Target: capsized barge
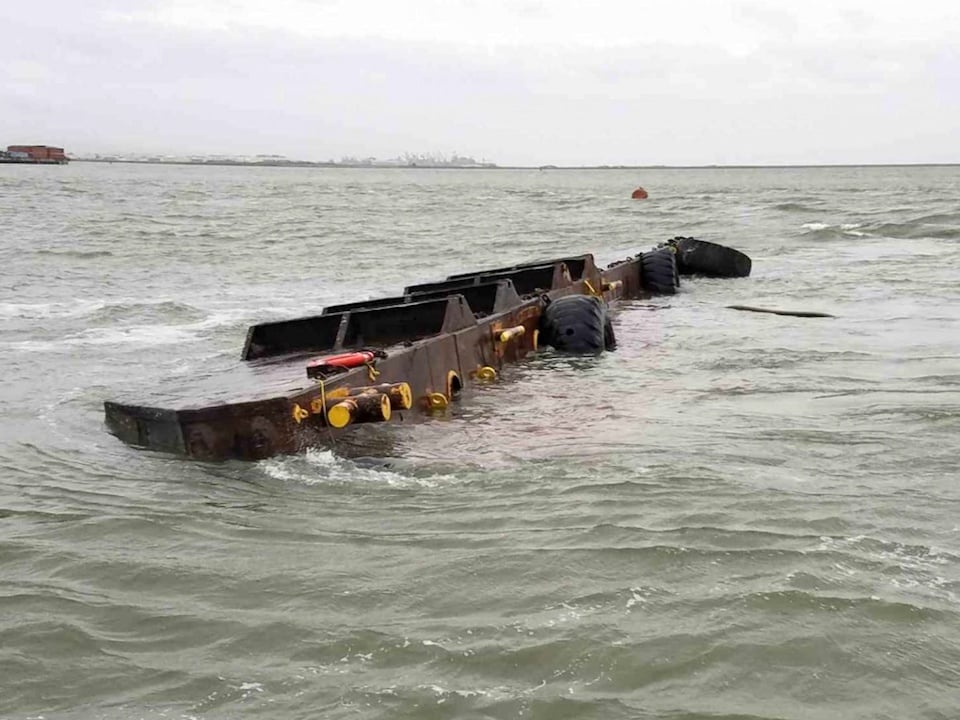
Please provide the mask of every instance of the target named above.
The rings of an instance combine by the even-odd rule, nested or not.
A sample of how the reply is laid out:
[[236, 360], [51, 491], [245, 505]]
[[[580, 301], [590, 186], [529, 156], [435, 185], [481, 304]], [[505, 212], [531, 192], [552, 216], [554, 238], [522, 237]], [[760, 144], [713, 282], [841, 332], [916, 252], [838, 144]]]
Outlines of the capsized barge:
[[[696, 271], [697, 250], [713, 244], [681, 237], [659, 248], [598, 268], [591, 253], [450, 276], [441, 281], [408, 286], [402, 295], [327, 307], [319, 315], [250, 326], [241, 357], [250, 376], [241, 381], [242, 397], [220, 397], [211, 403], [161, 407], [105, 402], [106, 427], [125, 443], [205, 460], [256, 459], [301, 452], [310, 447], [327, 446], [358, 424], [405, 421], [446, 408], [468, 384], [493, 380], [504, 364], [519, 361], [545, 344], [577, 352], [610, 350], [615, 342], [606, 309], [608, 303], [677, 289], [680, 270]], [[749, 275], [749, 258], [742, 256], [738, 270], [719, 274]], [[713, 245], [731, 254], [738, 251]]]

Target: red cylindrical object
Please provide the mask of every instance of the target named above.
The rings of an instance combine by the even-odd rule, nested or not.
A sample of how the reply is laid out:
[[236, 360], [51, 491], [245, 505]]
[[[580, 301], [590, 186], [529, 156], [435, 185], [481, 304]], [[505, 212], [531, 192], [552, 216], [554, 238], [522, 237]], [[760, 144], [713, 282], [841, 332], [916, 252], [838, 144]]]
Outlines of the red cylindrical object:
[[348, 368], [357, 367], [373, 360], [375, 356], [372, 352], [366, 351], [355, 352], [342, 354], [319, 359], [316, 363], [331, 366]]
[[309, 362], [307, 366], [307, 373], [308, 377], [312, 377], [318, 374], [322, 374], [326, 371], [337, 369], [348, 369], [358, 367], [371, 362], [375, 359], [376, 355], [372, 352], [368, 351], [358, 351], [352, 352], [318, 358]]

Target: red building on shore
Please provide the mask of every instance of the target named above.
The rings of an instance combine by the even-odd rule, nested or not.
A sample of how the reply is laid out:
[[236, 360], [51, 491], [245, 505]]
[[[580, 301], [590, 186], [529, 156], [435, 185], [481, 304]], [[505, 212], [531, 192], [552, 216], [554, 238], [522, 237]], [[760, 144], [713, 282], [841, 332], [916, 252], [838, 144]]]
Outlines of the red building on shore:
[[52, 164], [65, 164], [69, 161], [62, 148], [43, 145], [9, 145], [5, 153], [0, 153], [0, 161]]

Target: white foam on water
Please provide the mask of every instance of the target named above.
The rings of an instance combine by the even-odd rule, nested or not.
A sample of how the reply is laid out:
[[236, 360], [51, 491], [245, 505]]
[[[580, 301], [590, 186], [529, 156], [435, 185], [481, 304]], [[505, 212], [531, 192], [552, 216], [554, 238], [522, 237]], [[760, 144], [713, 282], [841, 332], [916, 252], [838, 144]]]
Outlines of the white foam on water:
[[105, 308], [108, 304], [101, 301], [78, 301], [69, 303], [0, 303], [0, 319], [4, 320], [23, 319], [48, 319], [56, 317], [79, 317]]
[[943, 568], [957, 563], [958, 557], [934, 547], [912, 548], [897, 542], [882, 541], [862, 535], [845, 538], [821, 537], [816, 550], [823, 552], [842, 552], [850, 556], [850, 562], [833, 562], [832, 566], [839, 576], [850, 577], [864, 574], [851, 566], [858, 558], [874, 563], [881, 563], [897, 569], [901, 575], [883, 574], [889, 587], [901, 591], [909, 591], [954, 604], [960, 604], [960, 597], [950, 589], [950, 581], [943, 576]]
[[[560, 605], [546, 608], [544, 613], [545, 617], [538, 622], [531, 620], [527, 620], [526, 627], [535, 629], [550, 628], [571, 623], [576, 623], [582, 619], [584, 615], [583, 611], [566, 603], [561, 603]], [[597, 609], [596, 607], [589, 607], [587, 613]], [[517, 627], [517, 632], [522, 632], [523, 628]]]
[[266, 475], [276, 480], [284, 482], [298, 482], [302, 480], [302, 474], [295, 471], [288, 463], [284, 463], [284, 458], [273, 458], [259, 462], [259, 465]]
[[[220, 327], [228, 327], [245, 321], [251, 316], [246, 308], [230, 308], [212, 312], [205, 318], [195, 322], [173, 325], [156, 324], [87, 328], [74, 335], [52, 340], [21, 341], [9, 344], [11, 349], [29, 352], [47, 352], [68, 351], [78, 347], [91, 347], [117, 345], [138, 345], [146, 347], [167, 345], [199, 341], [205, 332]], [[77, 311], [59, 313], [63, 317], [83, 315], [107, 307], [112, 303], [89, 304]], [[58, 313], [51, 309], [50, 318]], [[200, 308], [199, 312], [209, 312]]]
[[493, 693], [489, 690], [473, 689], [451, 689], [436, 685], [426, 685], [419, 688], [428, 690], [441, 697], [438, 703], [444, 702], [449, 696], [458, 696], [463, 698], [482, 697], [492, 697]]
[[[246, 307], [229, 307], [225, 308], [201, 308], [202, 311], [208, 313], [208, 317], [190, 326], [200, 329], [205, 329], [251, 322], [251, 319], [263, 318], [263, 310]], [[304, 315], [302, 310], [296, 313], [288, 313], [283, 316], [286, 318]]]
[[626, 608], [628, 609], [638, 604], [645, 603], [647, 602], [647, 598], [645, 597], [643, 588], [635, 587], [630, 588], [631, 597], [627, 599]]
[[435, 488], [443, 485], [443, 478], [438, 476], [426, 477], [415, 477], [403, 474], [387, 467], [364, 467], [347, 458], [339, 457], [332, 450], [311, 448], [304, 455], [276, 457], [262, 461], [258, 464], [268, 476], [276, 480], [307, 485], [338, 484], [370, 484], [396, 488]]
[[854, 237], [872, 237], [872, 234], [858, 229], [863, 227], [863, 223], [842, 223], [839, 227], [843, 230], [844, 234]]
[[85, 330], [75, 336], [52, 341], [23, 341], [9, 344], [10, 349], [27, 352], [46, 352], [69, 351], [78, 347], [133, 344], [144, 346], [156, 346], [178, 344], [198, 340], [198, 335], [188, 326], [165, 326], [152, 325], [117, 328], [98, 328]]

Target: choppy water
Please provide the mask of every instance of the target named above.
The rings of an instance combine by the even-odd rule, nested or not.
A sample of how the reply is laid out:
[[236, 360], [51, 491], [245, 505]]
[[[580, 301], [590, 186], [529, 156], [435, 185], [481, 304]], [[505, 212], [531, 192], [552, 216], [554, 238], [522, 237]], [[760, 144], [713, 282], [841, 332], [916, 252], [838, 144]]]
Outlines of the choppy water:
[[[583, 171], [339, 171], [72, 164], [0, 168], [0, 368], [0, 717], [23, 718], [954, 718], [960, 716], [960, 168]], [[509, 369], [498, 384], [469, 392], [446, 418], [375, 432], [363, 446], [249, 463], [204, 464], [125, 447], [103, 430], [102, 400], [115, 397], [155, 399], [185, 379], [231, 367], [250, 322], [310, 313], [327, 303], [380, 295], [460, 270], [588, 250], [606, 264], [679, 233], [732, 244], [754, 257], [753, 278], [689, 281], [677, 297], [625, 303], [615, 314], [620, 349], [594, 360], [541, 357]], [[837, 319], [800, 319], [726, 311], [730, 302], [825, 311]], [[651, 192], [646, 203], [627, 199], [638, 182]]]

